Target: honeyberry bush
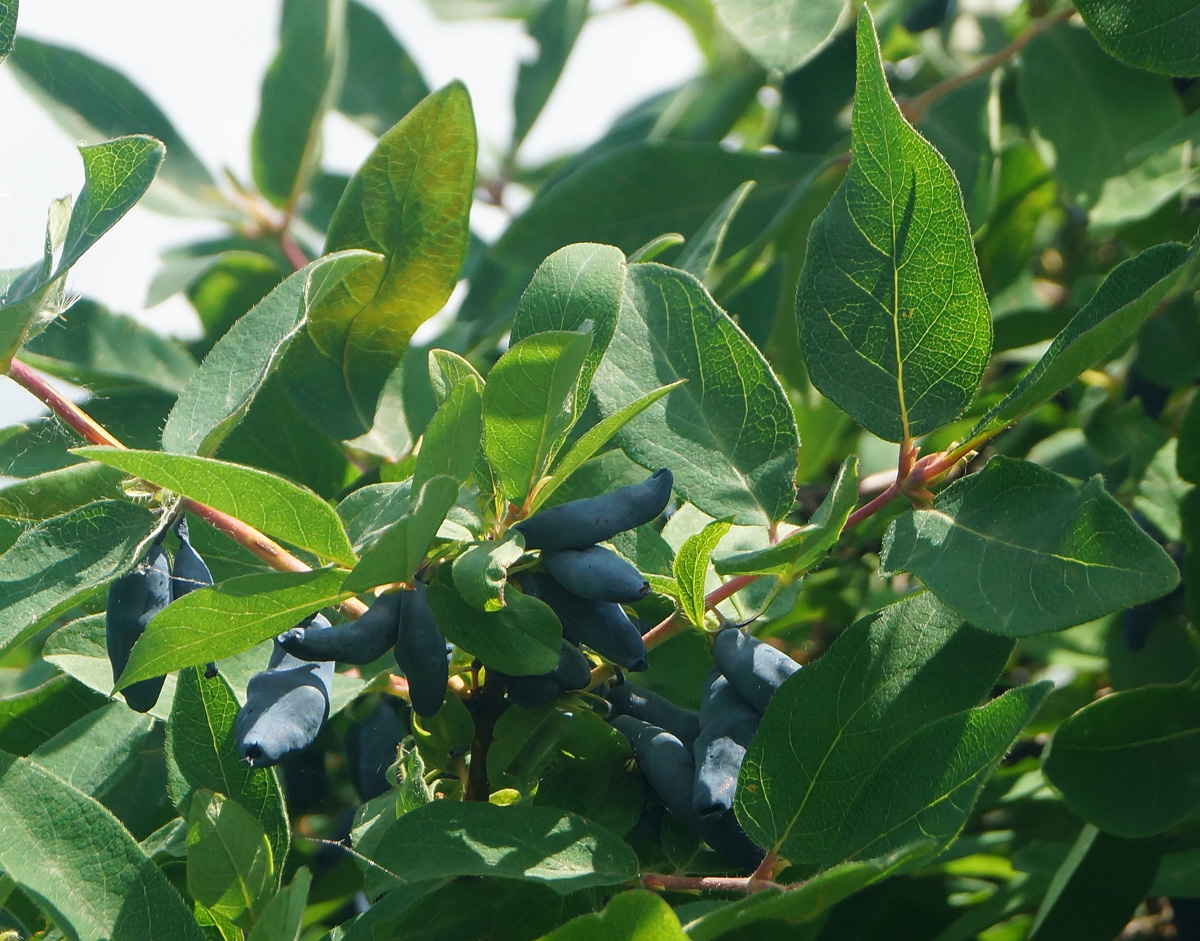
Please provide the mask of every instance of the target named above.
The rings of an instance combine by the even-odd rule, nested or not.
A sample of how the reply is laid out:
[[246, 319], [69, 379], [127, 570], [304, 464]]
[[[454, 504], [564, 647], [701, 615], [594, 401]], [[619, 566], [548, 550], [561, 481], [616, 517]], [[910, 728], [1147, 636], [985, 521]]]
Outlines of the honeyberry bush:
[[[638, 104], [589, 147], [542, 166], [520, 153], [590, 13], [585, 0], [431, 1], [438, 15], [519, 18], [538, 49], [519, 71], [507, 152], [478, 155], [471, 104], [461, 83], [433, 90], [376, 11], [353, 0], [287, 0], [252, 139], [252, 179], [218, 178], [119, 66], [19, 34], [17, 0], [0, 4], [3, 65], [82, 145], [84, 189], [51, 205], [41, 261], [0, 275], [0, 366], [50, 407], [48, 416], [0, 433], [0, 684], [0, 926], [23, 937], [221, 939], [743, 938], [1097, 939], [1194, 933], [1200, 896], [1200, 656], [1193, 626], [1200, 442], [1196, 147], [1200, 133], [1200, 9], [1193, 0], [1025, 0], [1009, 12], [961, 13], [944, 0], [720, 0], [665, 5], [688, 24], [707, 64], [691, 82]], [[648, 669], [630, 676], [586, 641], [587, 689], [553, 689], [531, 708], [514, 700], [555, 666], [577, 626], [538, 598], [548, 554], [524, 543], [520, 521], [560, 505], [621, 491], [665, 468], [674, 484], [666, 512], [605, 540], [648, 581], [651, 593], [619, 610], [643, 630]], [[276, 636], [321, 614], [352, 639], [355, 619], [395, 593], [428, 596], [437, 629], [454, 646], [440, 708], [410, 710], [413, 689], [389, 651], [366, 664], [341, 663], [316, 704], [315, 741], [270, 763], [246, 747], [247, 684], [268, 666]], [[744, 854], [690, 817], [691, 752], [668, 774], [632, 719], [608, 721], [638, 686], [684, 716], [714, 680], [712, 642], [755, 637], [795, 660], [763, 692], [751, 741], [707, 783], [737, 788], [726, 822]], [[70, 267], [137, 203], [220, 222], [226, 234], [167, 252], [148, 302], [184, 292], [203, 326], [199, 339], [180, 343], [70, 291]], [[321, 169], [321, 123], [335, 109], [379, 137], [374, 151], [350, 179]], [[196, 556], [207, 569], [121, 622], [122, 586]], [[530, 199], [490, 245], [469, 232], [472, 201], [508, 205]], [[462, 280], [466, 298], [434, 340], [411, 341]], [[132, 624], [125, 666], [105, 648], [112, 623]], [[48, 375], [87, 390], [80, 406], [57, 394]], [[128, 688], [166, 676], [151, 706]]]

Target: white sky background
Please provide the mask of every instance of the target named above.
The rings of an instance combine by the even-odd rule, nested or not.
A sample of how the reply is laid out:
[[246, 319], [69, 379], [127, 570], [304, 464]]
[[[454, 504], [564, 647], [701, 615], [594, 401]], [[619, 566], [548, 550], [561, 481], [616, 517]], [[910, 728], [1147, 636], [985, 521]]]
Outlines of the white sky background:
[[[249, 180], [248, 142], [257, 111], [260, 80], [277, 48], [279, 4], [276, 0], [207, 0], [202, 4], [181, 4], [156, 0], [22, 0], [17, 33], [79, 49], [121, 71], [151, 96], [216, 176], [226, 166], [241, 180]], [[648, 95], [683, 82], [698, 72], [702, 60], [684, 24], [655, 4], [643, 3], [590, 17], [552, 97], [523, 146], [522, 158], [533, 162], [580, 147], [598, 137], [619, 113]], [[484, 163], [506, 146], [512, 127], [511, 102], [518, 62], [531, 43], [518, 22], [494, 20], [440, 22], [420, 0], [363, 0], [385, 18], [434, 89], [457, 77], [466, 82], [473, 100]], [[74, 142], [24, 93], [5, 65], [0, 65], [0, 106], [5, 130], [0, 139], [0, 269], [26, 265], [40, 257], [47, 205], [54, 198], [79, 191], [84, 177]], [[199, 325], [189, 304], [179, 296], [147, 311], [142, 306], [162, 250], [223, 231], [212, 223], [170, 218], [136, 207], [73, 267], [69, 288], [174, 336], [196, 336]], [[326, 122], [325, 166], [335, 171], [352, 172], [373, 147], [373, 137], [335, 114]], [[0, 426], [24, 420], [44, 409], [8, 378], [0, 378]], [[478, 217], [480, 233], [491, 238], [496, 220]], [[593, 11], [612, 5], [592, 2]]]

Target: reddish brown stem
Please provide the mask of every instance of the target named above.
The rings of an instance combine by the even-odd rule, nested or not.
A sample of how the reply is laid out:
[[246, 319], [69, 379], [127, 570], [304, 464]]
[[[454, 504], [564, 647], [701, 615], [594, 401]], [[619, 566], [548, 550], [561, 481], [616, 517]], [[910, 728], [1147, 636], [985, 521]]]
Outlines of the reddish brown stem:
[[750, 893], [769, 888], [786, 890], [787, 886], [772, 882], [755, 881], [742, 877], [719, 877], [715, 876], [695, 877], [678, 876], [655, 873], [647, 873], [642, 875], [642, 883], [644, 887], [651, 889], [739, 892]]
[[10, 364], [9, 376], [45, 404], [62, 420], [86, 440], [94, 444], [118, 447], [124, 447], [121, 442], [84, 412], [76, 405], [56, 390], [43, 378], [19, 360], [14, 359]]
[[279, 243], [288, 261], [297, 272], [308, 264], [309, 260], [299, 245], [285, 230], [279, 233]]

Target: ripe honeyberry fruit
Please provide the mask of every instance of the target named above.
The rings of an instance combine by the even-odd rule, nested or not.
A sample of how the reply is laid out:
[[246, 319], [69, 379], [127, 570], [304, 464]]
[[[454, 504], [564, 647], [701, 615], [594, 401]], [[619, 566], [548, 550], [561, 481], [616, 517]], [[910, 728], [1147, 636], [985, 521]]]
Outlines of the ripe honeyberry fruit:
[[603, 547], [594, 545], [583, 549], [570, 549], [543, 553], [541, 560], [549, 574], [562, 586], [577, 596], [594, 601], [618, 603], [635, 603], [643, 599], [650, 591], [649, 583], [636, 568], [615, 553]]
[[728, 680], [738, 695], [762, 714], [776, 691], [783, 682], [800, 669], [800, 664], [781, 651], [738, 628], [728, 628], [718, 633], [713, 642], [713, 655], [718, 669]]
[[625, 682], [608, 690], [605, 695], [615, 715], [627, 715], [662, 728], [675, 735], [690, 751], [699, 732], [699, 716], [696, 711], [685, 709], [658, 694], [629, 682]]
[[401, 592], [402, 606], [394, 652], [396, 661], [408, 682], [412, 708], [419, 715], [427, 718], [439, 712], [445, 697], [449, 675], [447, 646], [427, 603], [425, 585], [418, 581], [412, 591]]
[[645, 481], [639, 484], [622, 487], [603, 495], [569, 502], [539, 512], [512, 527], [523, 534], [527, 548], [547, 550], [582, 549], [610, 539], [618, 533], [650, 522], [662, 513], [670, 499], [674, 476], [665, 468], [655, 472]]
[[180, 546], [173, 561], [170, 579], [172, 600], [178, 599], [198, 588], [208, 587], [213, 584], [213, 578], [207, 565], [191, 544], [186, 517], [181, 517], [175, 525], [175, 531], [180, 541]]
[[[169, 561], [161, 545], [155, 544], [146, 556], [133, 571], [115, 580], [110, 587], [106, 612], [106, 645], [115, 683], [128, 663], [130, 652], [152, 618], [171, 601]], [[166, 676], [143, 680], [126, 687], [120, 692], [128, 705], [137, 712], [147, 712], [156, 704]]]
[[[247, 686], [247, 698], [235, 721], [235, 735], [241, 756], [254, 768], [274, 765], [286, 756], [308, 746], [315, 739], [328, 715], [334, 668], [332, 661], [311, 662], [298, 659], [289, 654], [276, 642], [266, 671], [256, 674]], [[328, 629], [329, 621], [318, 613], [307, 626], [311, 630]]]
[[692, 805], [699, 814], [710, 814], [731, 810], [733, 803], [737, 777], [746, 752], [759, 724], [760, 715], [737, 694], [727, 679], [714, 670], [710, 675], [702, 700], [700, 715], [700, 731], [693, 746], [696, 773]]
[[646, 649], [639, 629], [616, 603], [591, 601], [577, 596], [563, 588], [549, 576], [541, 576], [536, 581], [537, 595], [551, 608], [562, 624], [564, 638], [575, 644], [583, 644], [633, 673], [647, 669]]
[[279, 635], [277, 640], [289, 654], [303, 660], [314, 661], [329, 660], [358, 665], [368, 664], [382, 656], [396, 644], [400, 618], [403, 592], [392, 592], [378, 597], [366, 612], [359, 619], [315, 631], [303, 626], [294, 627]]
[[364, 802], [388, 791], [387, 768], [397, 761], [399, 745], [405, 733], [403, 725], [393, 703], [381, 697], [370, 712], [362, 719], [351, 724], [346, 737], [346, 759], [352, 783]]
[[512, 701], [525, 708], [536, 708], [554, 700], [562, 691], [586, 689], [591, 683], [591, 664], [576, 646], [564, 640], [561, 647], [559, 663], [554, 670], [544, 674], [517, 676], [508, 676], [506, 682], [507, 690]]

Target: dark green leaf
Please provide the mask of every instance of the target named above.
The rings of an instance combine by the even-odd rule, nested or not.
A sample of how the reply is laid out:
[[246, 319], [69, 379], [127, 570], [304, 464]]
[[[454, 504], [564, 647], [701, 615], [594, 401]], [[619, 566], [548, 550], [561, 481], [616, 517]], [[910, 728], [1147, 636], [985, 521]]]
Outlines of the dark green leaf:
[[1152, 4], [1140, 3], [1135, 0], [1079, 0], [1076, 7], [1086, 24], [1099, 41], [1113, 56], [1137, 68], [1170, 75], [1187, 76], [1200, 74], [1200, 4], [1193, 0], [1161, 0]]
[[775, 849], [790, 862], [822, 862], [828, 857], [838, 835], [829, 822], [843, 820], [889, 750], [912, 733], [943, 717], [975, 705], [989, 692], [1012, 648], [1012, 641], [973, 628], [925, 592], [862, 619], [838, 637], [829, 652], [791, 677], [773, 698], [742, 767], [737, 794], [737, 817], [755, 843]]
[[359, 250], [324, 256], [288, 278], [234, 324], [210, 352], [183, 389], [162, 432], [163, 449], [185, 454], [211, 455], [231, 429], [243, 418], [257, 393], [279, 363], [286, 349], [302, 330], [311, 307], [331, 287], [377, 256]]
[[[149, 750], [154, 747], [148, 740], [157, 723], [153, 717], [136, 713], [121, 703], [111, 702], [79, 719], [40, 745], [29, 756], [41, 767], [55, 774], [72, 786], [99, 800], [103, 800], [106, 794], [137, 761], [143, 749]], [[140, 798], [148, 803], [158, 796], [146, 794]]]
[[18, 0], [3, 0], [0, 4], [0, 63], [12, 51], [15, 38], [18, 10]]
[[846, 5], [845, 0], [811, 0], [805, 3], [795, 3], [784, 0], [717, 0], [714, 4], [719, 17], [738, 40], [764, 67], [786, 73], [796, 70], [823, 48], [832, 38]]
[[155, 516], [145, 508], [124, 500], [107, 500], [91, 503], [42, 522], [20, 535], [12, 546], [0, 557], [0, 650], [9, 649], [40, 618], [129, 569], [144, 550], [155, 525]]
[[719, 520], [708, 524], [701, 530], [687, 538], [677, 552], [673, 565], [673, 575], [678, 585], [681, 609], [693, 625], [703, 628], [706, 609], [705, 598], [705, 586], [712, 553], [716, 546], [730, 530], [730, 520]]
[[542, 941], [688, 941], [690, 936], [685, 934], [675, 914], [669, 905], [657, 895], [643, 888], [619, 893], [607, 903], [602, 911], [580, 916], [544, 936]]
[[453, 351], [438, 349], [429, 350], [428, 358], [431, 386], [439, 406], [444, 403], [461, 381], [468, 378], [475, 378], [482, 389], [484, 382], [483, 378], [471, 363]]
[[1091, 826], [1085, 826], [1067, 857], [1056, 872], [1035, 916], [1028, 937], [1029, 941], [1055, 941], [1068, 937], [1091, 938], [1111, 938], [1120, 934], [1149, 889], [1159, 866], [1162, 846], [1158, 840], [1129, 840], [1102, 832]]
[[167, 117], [149, 97], [122, 74], [78, 51], [22, 37], [13, 52], [11, 63], [20, 82], [41, 103], [72, 139], [81, 139], [94, 143], [129, 134], [146, 134], [163, 142], [168, 154], [153, 192], [146, 205], [171, 214], [227, 215], [232, 212], [209, 171], [178, 133]]
[[953, 174], [943, 158], [907, 122], [890, 94], [870, 13], [863, 10], [858, 23], [858, 75], [853, 118], [852, 164], [831, 202], [813, 225], [796, 300], [800, 336], [813, 385], [873, 433], [892, 442], [929, 432], [954, 419], [970, 402], [991, 352], [991, 322], [960, 191]]
[[350, 592], [361, 592], [376, 586], [399, 582], [411, 583], [459, 491], [459, 482], [447, 476], [436, 476], [425, 482], [416, 496], [409, 511], [383, 532], [376, 542], [364, 552], [361, 561], [345, 579], [343, 590]]
[[707, 279], [719, 258], [730, 226], [755, 185], [755, 181], [746, 181], [737, 187], [687, 242], [674, 265], [703, 281]]
[[0, 490], [0, 517], [25, 523], [36, 523], [78, 508], [94, 501], [119, 498], [123, 496], [120, 484], [124, 476], [119, 470], [94, 463], [84, 463], [37, 475], [10, 484]]
[[417, 66], [389, 29], [378, 13], [355, 0], [350, 0], [346, 10], [346, 31], [349, 47], [346, 73], [337, 109], [376, 136], [380, 136], [399, 121], [429, 94], [429, 90]]
[[280, 47], [263, 80], [259, 113], [251, 138], [251, 162], [253, 179], [261, 194], [277, 206], [290, 210], [307, 186], [320, 161], [323, 117], [340, 96], [347, 46], [344, 35], [346, 3], [342, 0], [288, 0], [283, 4], [280, 31]]
[[266, 903], [261, 916], [247, 936], [247, 941], [299, 941], [301, 931], [304, 925], [304, 918], [312, 877], [307, 869], [301, 868], [296, 873], [291, 883], [276, 894]]
[[972, 438], [988, 436], [1031, 410], [1072, 382], [1080, 373], [1104, 360], [1131, 337], [1167, 294], [1193, 273], [1200, 246], [1198, 241], [1191, 249], [1176, 242], [1157, 245], [1118, 266], [1110, 273], [1090, 300], [1059, 333], [1040, 359], [1007, 396], [985, 414], [972, 432]]
[[736, 525], [764, 525], [782, 519], [792, 508], [795, 496], [793, 479], [799, 443], [791, 405], [765, 359], [691, 274], [652, 263], [629, 266], [618, 327], [593, 382], [593, 395], [602, 415], [611, 416], [633, 401], [677, 379], [690, 380], [663, 403], [656, 403], [616, 434], [615, 441], [642, 467], [672, 469], [676, 489], [686, 500], [713, 517], [732, 516]]
[[284, 362], [290, 393], [308, 419], [335, 438], [353, 438], [371, 429], [380, 395], [416, 329], [443, 306], [455, 286], [468, 243], [468, 215], [474, 187], [476, 144], [473, 114], [466, 88], [457, 81], [432, 94], [383, 136], [347, 186], [331, 221], [325, 251], [357, 248], [380, 253], [384, 259], [360, 267], [321, 299], [311, 310], [306, 331]]
[[533, 126], [555, 87], [571, 51], [587, 17], [588, 7], [587, 0], [545, 0], [528, 20], [526, 28], [529, 36], [537, 46], [537, 56], [531, 60], [523, 60], [519, 66], [513, 104], [514, 112], [514, 126], [511, 149], [515, 151]]
[[491, 251], [499, 263], [536, 266], [549, 254], [572, 242], [612, 244], [629, 253], [665, 232], [694, 232], [736, 187], [750, 178], [758, 182], [729, 231], [726, 247], [731, 251], [745, 246], [773, 216], [782, 200], [821, 160], [809, 155], [734, 152], [716, 144], [660, 140], [630, 144], [582, 165], [579, 169], [541, 191], [531, 206], [513, 222]]
[[843, 461], [828, 494], [808, 524], [789, 533], [775, 545], [766, 548], [722, 555], [713, 560], [717, 573], [724, 575], [751, 574], [765, 574], [793, 577], [808, 571], [820, 563], [836, 543], [849, 515], [854, 508], [858, 493], [857, 458], [852, 456]]
[[1032, 463], [997, 457], [978, 473], [965, 477], [940, 493], [929, 509], [916, 508], [894, 521], [886, 533], [880, 563], [885, 571], [911, 571], [946, 603], [979, 626], [1011, 637], [1064, 629], [1165, 594], [1179, 582], [1176, 564], [1106, 491], [1099, 476], [1091, 479], [1081, 492], [1060, 475]]
[[[562, 894], [589, 887], [619, 884], [637, 875], [637, 862], [632, 850], [617, 836], [581, 818], [555, 809], [524, 804], [501, 806], [487, 803], [436, 800], [399, 817], [374, 852], [373, 861], [406, 882], [465, 875], [519, 878], [544, 883]], [[420, 853], [411, 852], [414, 845], [423, 847]]]
[[196, 368], [196, 361], [179, 342], [159, 335], [130, 317], [113, 314], [96, 302], [77, 301], [44, 331], [27, 343], [22, 352], [22, 360], [44, 372], [85, 386], [93, 393], [131, 385], [150, 385], [177, 394]]
[[1106, 54], [1085, 29], [1060, 24], [1034, 36], [1021, 54], [1020, 91], [1025, 111], [1037, 132], [1053, 146], [1056, 157], [1053, 169], [1069, 197], [1088, 208], [1096, 202], [1105, 181], [1128, 170], [1128, 152], [1172, 128], [1184, 115], [1168, 79], [1122, 65]]
[[234, 801], [206, 789], [197, 789], [193, 795], [190, 807], [187, 841], [187, 885], [190, 896], [216, 914], [244, 926], [255, 922], [267, 898], [278, 884], [276, 865], [269, 842], [259, 822]]
[[977, 708], [946, 716], [919, 729], [888, 753], [860, 792], [826, 858], [825, 867], [845, 860], [874, 858], [920, 840], [931, 840], [930, 851], [936, 851], [952, 841], [964, 826], [982, 787], [1020, 732], [1037, 711], [1052, 685], [1045, 682], [1013, 690]]
[[275, 572], [234, 577], [212, 588], [198, 589], [179, 599], [154, 617], [135, 646], [117, 688], [189, 666], [197, 666], [235, 654], [287, 629], [320, 608], [341, 602], [351, 595], [340, 588], [345, 574], [337, 571], [317, 570], [304, 572]]
[[141, 478], [226, 513], [263, 531], [336, 562], [353, 566], [356, 558], [340, 520], [331, 506], [310, 491], [280, 477], [252, 468], [206, 458], [158, 452], [92, 446], [78, 449], [78, 453]]
[[69, 676], [57, 676], [36, 687], [0, 699], [0, 750], [22, 756], [30, 754], [77, 721], [91, 714], [104, 705], [104, 697], [96, 695]]
[[282, 792], [274, 768], [252, 768], [241, 759], [234, 733], [234, 721], [241, 705], [223, 674], [207, 680], [202, 667], [180, 670], [174, 702], [167, 725], [167, 752], [170, 794], [173, 804], [182, 811], [191, 807], [193, 793], [201, 787], [222, 794], [248, 811], [261, 825], [271, 845], [276, 871], [281, 870], [289, 848], [290, 835]]
[[8, 876], [37, 897], [58, 924], [83, 941], [123, 938], [170, 941], [204, 941], [204, 936], [172, 886], [120, 823], [97, 802], [27, 759], [5, 755], [0, 757], [0, 865]]
[[1114, 693], [1088, 705], [1062, 723], [1055, 732], [1049, 752], [1042, 757], [1045, 776], [1061, 794], [1073, 813], [1111, 833], [1130, 838], [1160, 834], [1186, 817], [1200, 802], [1200, 691], [1191, 682], [1171, 686], [1155, 685]]
[[591, 342], [589, 334], [561, 331], [534, 333], [512, 346], [491, 369], [483, 395], [484, 450], [503, 494], [519, 506], [547, 470], [582, 407], [575, 403], [587, 393], [581, 385], [582, 370]]
[[440, 630], [448, 640], [481, 659], [488, 666], [511, 675], [534, 675], [551, 671], [557, 666], [561, 650], [562, 631], [561, 624], [547, 605], [539, 600], [516, 591], [506, 592], [506, 606], [492, 612], [482, 612], [462, 599], [452, 587], [435, 581], [428, 589], [428, 601]]

